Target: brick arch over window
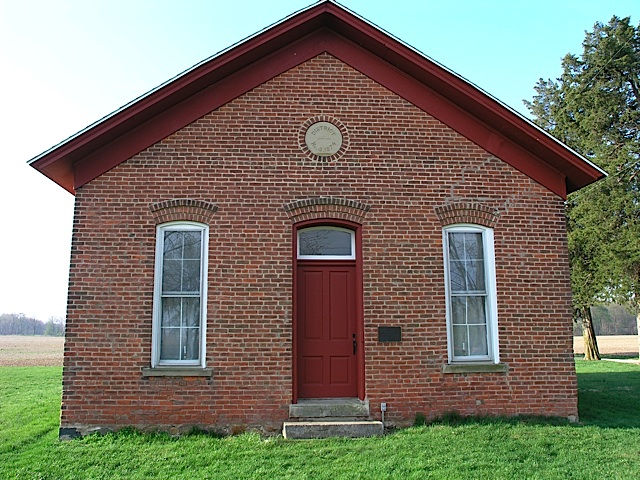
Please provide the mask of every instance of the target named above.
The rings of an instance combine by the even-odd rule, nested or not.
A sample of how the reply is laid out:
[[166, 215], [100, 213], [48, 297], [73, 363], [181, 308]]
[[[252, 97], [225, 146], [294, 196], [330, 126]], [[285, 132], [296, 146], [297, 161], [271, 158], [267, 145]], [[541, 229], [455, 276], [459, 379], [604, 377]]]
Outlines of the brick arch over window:
[[476, 224], [492, 228], [497, 224], [500, 214], [497, 209], [480, 203], [472, 202], [456, 202], [435, 207], [435, 212], [442, 226], [457, 224]]
[[330, 218], [339, 219], [362, 224], [369, 211], [371, 206], [360, 202], [341, 198], [331, 197], [314, 197], [306, 199], [298, 200], [282, 206], [290, 220], [294, 223], [305, 221]]
[[149, 208], [157, 225], [174, 221], [192, 221], [207, 224], [211, 223], [213, 215], [219, 207], [213, 203], [202, 200], [188, 199], [173, 199], [150, 205]]

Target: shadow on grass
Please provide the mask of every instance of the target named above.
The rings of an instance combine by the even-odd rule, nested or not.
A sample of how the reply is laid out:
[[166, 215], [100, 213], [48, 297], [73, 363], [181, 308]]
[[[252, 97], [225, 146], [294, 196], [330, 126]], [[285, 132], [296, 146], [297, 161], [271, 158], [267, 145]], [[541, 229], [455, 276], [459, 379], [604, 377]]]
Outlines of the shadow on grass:
[[[616, 364], [618, 369], [629, 369], [629, 371], [603, 372], [594, 371], [580, 373], [578, 377], [579, 401], [578, 400], [580, 421], [586, 425], [593, 425], [601, 427], [611, 427], [640, 428], [640, 367], [634, 365]], [[611, 366], [611, 361], [605, 363]]]
[[622, 353], [620, 354], [610, 354], [602, 355], [602, 359], [605, 360], [609, 359], [614, 360], [624, 360], [633, 361], [637, 362], [640, 361], [638, 354], [639, 353]]
[[428, 421], [420, 414], [416, 415], [414, 426], [435, 425], [457, 426], [468, 425], [493, 425], [497, 424], [506, 425], [521, 425], [558, 426], [567, 426], [573, 424], [566, 419], [558, 417], [553, 417], [529, 415], [509, 416], [511, 417], [501, 416], [463, 416], [455, 412], [451, 412], [439, 417]]
[[[506, 417], [500, 416], [463, 416], [453, 412], [431, 420], [422, 421], [418, 419], [412, 427], [433, 426], [441, 426], [454, 427], [475, 425], [480, 426], [499, 425], [522, 426], [555, 426], [574, 427], [593, 426], [603, 428], [640, 428], [640, 419], [638, 407], [633, 406], [617, 408], [610, 402], [609, 394], [602, 396], [608, 398], [600, 398], [593, 392], [579, 392], [579, 409], [580, 421], [576, 424], [565, 418], [559, 417], [533, 416], [527, 415]], [[392, 434], [400, 432], [404, 429], [387, 431]]]

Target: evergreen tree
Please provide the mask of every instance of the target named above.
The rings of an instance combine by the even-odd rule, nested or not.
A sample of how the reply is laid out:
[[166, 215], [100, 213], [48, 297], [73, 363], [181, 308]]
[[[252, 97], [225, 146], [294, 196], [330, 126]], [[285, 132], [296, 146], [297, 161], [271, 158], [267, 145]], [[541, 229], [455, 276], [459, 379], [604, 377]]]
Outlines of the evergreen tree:
[[563, 73], [556, 81], [540, 79], [535, 88], [536, 94], [531, 102], [525, 102], [540, 126], [609, 173], [607, 178], [570, 195], [567, 202], [567, 213], [572, 286], [576, 316], [584, 325], [586, 358], [599, 358], [591, 317], [591, 307], [600, 302], [620, 301], [633, 307], [640, 327], [640, 150], [640, 27], [631, 26], [630, 18], [614, 17], [606, 24], [596, 23], [592, 32], [586, 33], [580, 57], [569, 54], [562, 60]]

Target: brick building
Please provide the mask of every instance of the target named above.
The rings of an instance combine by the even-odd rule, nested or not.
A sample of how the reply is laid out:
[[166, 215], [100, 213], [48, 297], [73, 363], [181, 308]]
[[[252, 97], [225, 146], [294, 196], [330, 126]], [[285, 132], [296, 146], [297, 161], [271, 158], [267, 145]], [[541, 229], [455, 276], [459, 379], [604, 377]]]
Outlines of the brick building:
[[63, 379], [61, 437], [130, 426], [179, 432], [192, 427], [236, 433], [250, 427], [277, 432], [301, 404], [332, 405], [342, 399], [362, 407], [358, 416], [399, 426], [411, 424], [418, 413], [433, 418], [452, 411], [465, 415], [544, 415], [577, 418], [577, 394], [572, 349], [569, 275], [563, 201], [567, 194], [601, 178], [602, 171], [475, 86], [330, 0], [312, 6], [200, 64], [31, 161], [31, 165], [76, 196]]

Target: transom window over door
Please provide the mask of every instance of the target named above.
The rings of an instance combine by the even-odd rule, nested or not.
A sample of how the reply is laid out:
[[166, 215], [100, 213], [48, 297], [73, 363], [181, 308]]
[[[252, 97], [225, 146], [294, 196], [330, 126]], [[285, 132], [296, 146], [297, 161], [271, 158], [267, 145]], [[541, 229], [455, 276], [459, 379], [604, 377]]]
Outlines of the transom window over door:
[[350, 260], [355, 259], [355, 232], [345, 228], [329, 226], [321, 226], [302, 229], [298, 231], [297, 254], [297, 259], [340, 260]]
[[449, 353], [449, 362], [472, 361], [490, 361], [498, 364], [497, 321], [497, 311], [493, 241], [493, 233], [491, 229], [477, 226], [454, 226], [445, 228], [443, 237], [445, 260], [445, 271], [447, 298], [447, 322]]
[[156, 254], [156, 280], [154, 304], [153, 353], [152, 366], [161, 365], [204, 365], [204, 313], [206, 309], [206, 252], [208, 229], [205, 225], [193, 223], [164, 224], [158, 227]]

